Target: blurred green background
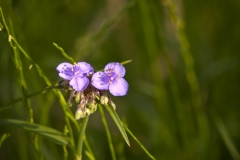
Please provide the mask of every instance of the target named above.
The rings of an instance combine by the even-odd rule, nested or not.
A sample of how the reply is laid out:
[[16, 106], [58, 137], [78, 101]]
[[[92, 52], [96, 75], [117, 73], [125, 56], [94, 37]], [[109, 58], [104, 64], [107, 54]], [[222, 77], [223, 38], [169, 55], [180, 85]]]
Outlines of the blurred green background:
[[[67, 61], [53, 45], [53, 41], [60, 46], [76, 61], [84, 61], [89, 63], [97, 70], [101, 70], [108, 62], [121, 62], [127, 60], [134, 60], [125, 66], [127, 72], [125, 77], [129, 84], [129, 93], [123, 97], [112, 97], [120, 117], [128, 127], [156, 159], [190, 159], [217, 159], [239, 159], [240, 141], [240, 22], [240, 0], [203, 0], [199, 1], [185, 0], [180, 1], [172, 0], [138, 0], [134, 1], [124, 0], [60, 0], [56, 1], [44, 0], [0, 0], [0, 6], [3, 11], [7, 24], [22, 47], [43, 70], [46, 76], [55, 84], [60, 81], [56, 68], [58, 64]], [[22, 96], [18, 74], [13, 61], [13, 53], [6, 34], [2, 29], [0, 33], [0, 99], [1, 107]], [[38, 95], [30, 99], [35, 123], [45, 125], [63, 131], [65, 123], [64, 115], [57, 98], [51, 90], [45, 94]], [[15, 159], [21, 160], [34, 159], [33, 150], [28, 138], [28, 133], [22, 130], [1, 126], [0, 134], [11, 133], [10, 137], [3, 142], [0, 148], [0, 159], [10, 160]], [[98, 111], [90, 116], [86, 132], [89, 143], [97, 159], [111, 159], [106, 134]], [[130, 138], [131, 147], [127, 146], [113, 121], [106, 113], [117, 157], [121, 160], [140, 159], [150, 159], [134, 140]], [[29, 69], [31, 62], [20, 54], [29, 95], [48, 86], [37, 73], [36, 68]], [[41, 150], [45, 159], [63, 159], [62, 147], [43, 139]], [[18, 102], [6, 110], [1, 110], [0, 119], [8, 118], [26, 120], [27, 114], [23, 104]], [[75, 112], [76, 106], [70, 109]], [[87, 159], [84, 154], [82, 159]]]

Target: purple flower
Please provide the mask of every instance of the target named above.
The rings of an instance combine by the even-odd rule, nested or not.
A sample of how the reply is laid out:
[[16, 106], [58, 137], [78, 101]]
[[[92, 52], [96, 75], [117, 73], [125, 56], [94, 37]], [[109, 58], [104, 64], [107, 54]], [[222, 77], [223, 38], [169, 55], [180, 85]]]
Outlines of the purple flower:
[[92, 78], [91, 82], [94, 87], [100, 90], [108, 90], [109, 88], [110, 93], [114, 95], [115, 96], [123, 96], [127, 94], [128, 89], [128, 85], [127, 81], [123, 78], [126, 72], [124, 67], [119, 63], [115, 62], [110, 62], [112, 63], [107, 64], [104, 69], [104, 72], [96, 72], [92, 77]]
[[82, 91], [87, 88], [88, 84], [89, 84], [89, 80], [87, 76], [90, 74], [93, 74], [94, 70], [92, 66], [89, 64], [85, 62], [79, 62], [74, 65], [65, 62], [60, 64], [57, 67], [58, 73], [59, 71], [59, 76], [64, 79], [70, 81], [69, 84], [77, 91]]

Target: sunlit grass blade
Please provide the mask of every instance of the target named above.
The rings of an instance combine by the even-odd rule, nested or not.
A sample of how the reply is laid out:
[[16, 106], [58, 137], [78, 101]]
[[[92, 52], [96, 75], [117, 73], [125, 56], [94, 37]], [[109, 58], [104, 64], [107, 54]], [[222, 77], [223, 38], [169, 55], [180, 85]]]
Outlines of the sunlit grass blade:
[[133, 61], [131, 60], [127, 60], [120, 63], [123, 65], [127, 64]]
[[1, 136], [0, 141], [0, 148], [2, 144], [11, 134], [9, 133], [5, 133]]
[[90, 160], [95, 160], [95, 158], [91, 153], [86, 150], [85, 153]]
[[99, 110], [101, 114], [102, 121], [106, 131], [108, 141], [110, 150], [112, 157], [113, 160], [116, 160], [116, 157], [112, 141], [110, 132], [107, 124], [104, 112], [101, 105], [98, 105]]
[[240, 160], [240, 155], [233, 142], [231, 139], [231, 138], [222, 120], [216, 115], [214, 115], [212, 114], [213, 119], [216, 125], [221, 137], [223, 140], [226, 146], [234, 160]]
[[23, 129], [27, 131], [30, 131], [40, 135], [49, 140], [57, 144], [64, 145], [68, 145], [69, 147], [73, 147], [70, 145], [72, 145], [70, 139], [65, 135], [63, 133], [56, 130], [55, 129], [40, 125], [33, 123], [28, 122], [20, 120], [10, 119], [1, 119], [0, 121], [0, 125], [4, 125], [13, 127], [17, 127]]
[[125, 130], [119, 117], [115, 110], [114, 111], [113, 107], [107, 104], [105, 105], [110, 114], [118, 128], [122, 135], [128, 145], [129, 147], [130, 145], [130, 143]]
[[156, 160], [148, 151], [141, 143], [134, 135], [127, 127], [125, 127], [127, 126], [122, 123], [127, 132], [131, 135], [129, 136], [133, 136], [132, 137], [139, 145], [144, 151], [152, 160]]
[[67, 54], [65, 52], [63, 49], [64, 48], [59, 47], [56, 43], [53, 43], [54, 46], [59, 50], [60, 50], [63, 56], [73, 63], [75, 63], [75, 62], [72, 57], [71, 57]]

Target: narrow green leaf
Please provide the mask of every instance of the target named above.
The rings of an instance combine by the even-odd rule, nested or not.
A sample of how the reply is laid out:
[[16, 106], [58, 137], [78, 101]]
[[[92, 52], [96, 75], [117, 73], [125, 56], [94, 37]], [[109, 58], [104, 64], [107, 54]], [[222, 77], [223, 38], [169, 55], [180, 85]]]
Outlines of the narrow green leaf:
[[91, 160], [95, 160], [94, 156], [89, 152], [86, 150], [85, 149], [85, 153], [87, 157]]
[[49, 140], [57, 144], [64, 145], [71, 145], [70, 140], [67, 136], [63, 134], [63, 133], [51, 128], [44, 126], [33, 123], [28, 122], [19, 120], [9, 119], [1, 119], [0, 121], [0, 125], [4, 125], [14, 127], [18, 127], [27, 131], [30, 131], [40, 135]]
[[133, 61], [131, 60], [127, 60], [120, 63], [123, 65], [127, 64]]
[[74, 62], [73, 58], [66, 54], [64, 50], [62, 50], [64, 49], [60, 47], [55, 43], [53, 43], [54, 46], [59, 50], [60, 50], [63, 56], [73, 63], [75, 63], [75, 60]]
[[132, 136], [132, 137], [139, 145], [144, 151], [152, 160], [156, 160], [148, 151], [141, 143], [134, 135], [126, 126], [126, 125], [123, 124], [128, 133]]
[[118, 128], [122, 135], [128, 145], [129, 147], [130, 145], [130, 143], [125, 130], [119, 117], [116, 112], [113, 108], [113, 107], [107, 104], [108, 105], [105, 105], [110, 114]]
[[233, 158], [233, 159], [238, 160], [240, 159], [240, 154], [235, 146], [234, 142], [232, 140], [224, 123], [221, 118], [217, 115], [215, 114], [211, 114], [214, 121], [219, 132], [221, 137], [223, 140], [226, 146]]
[[5, 133], [1, 136], [0, 141], [0, 148], [2, 144], [11, 134], [9, 133]]

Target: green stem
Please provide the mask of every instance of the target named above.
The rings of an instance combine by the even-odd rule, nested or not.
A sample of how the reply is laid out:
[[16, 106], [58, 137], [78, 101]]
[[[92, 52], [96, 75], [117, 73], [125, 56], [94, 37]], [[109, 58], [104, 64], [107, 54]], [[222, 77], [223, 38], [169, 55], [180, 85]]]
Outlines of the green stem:
[[82, 149], [84, 138], [86, 127], [88, 122], [89, 116], [88, 116], [84, 118], [82, 122], [80, 133], [78, 140], [77, 155], [77, 159], [81, 160], [82, 158]]
[[[1, 106], [0, 112], [3, 110], [13, 108], [10, 106], [16, 103], [20, 102], [24, 100], [24, 97], [19, 98], [15, 99], [3, 106]], [[35, 92], [26, 96], [28, 99], [37, 95], [46, 93], [47, 91], [51, 89], [57, 88], [59, 87], [55, 87], [53, 86], [51, 87], [47, 87], [42, 90]]]
[[107, 137], [109, 143], [109, 147], [111, 152], [112, 158], [114, 160], [116, 160], [116, 157], [112, 141], [110, 133], [106, 120], [104, 113], [104, 112], [101, 105], [97, 105], [100, 107], [98, 107], [100, 111], [102, 119], [102, 121], [106, 131]]
[[95, 158], [93, 153], [91, 149], [87, 140], [86, 135], [84, 137], [84, 144], [86, 147], [92, 158], [92, 160], [93, 160], [97, 159]]

